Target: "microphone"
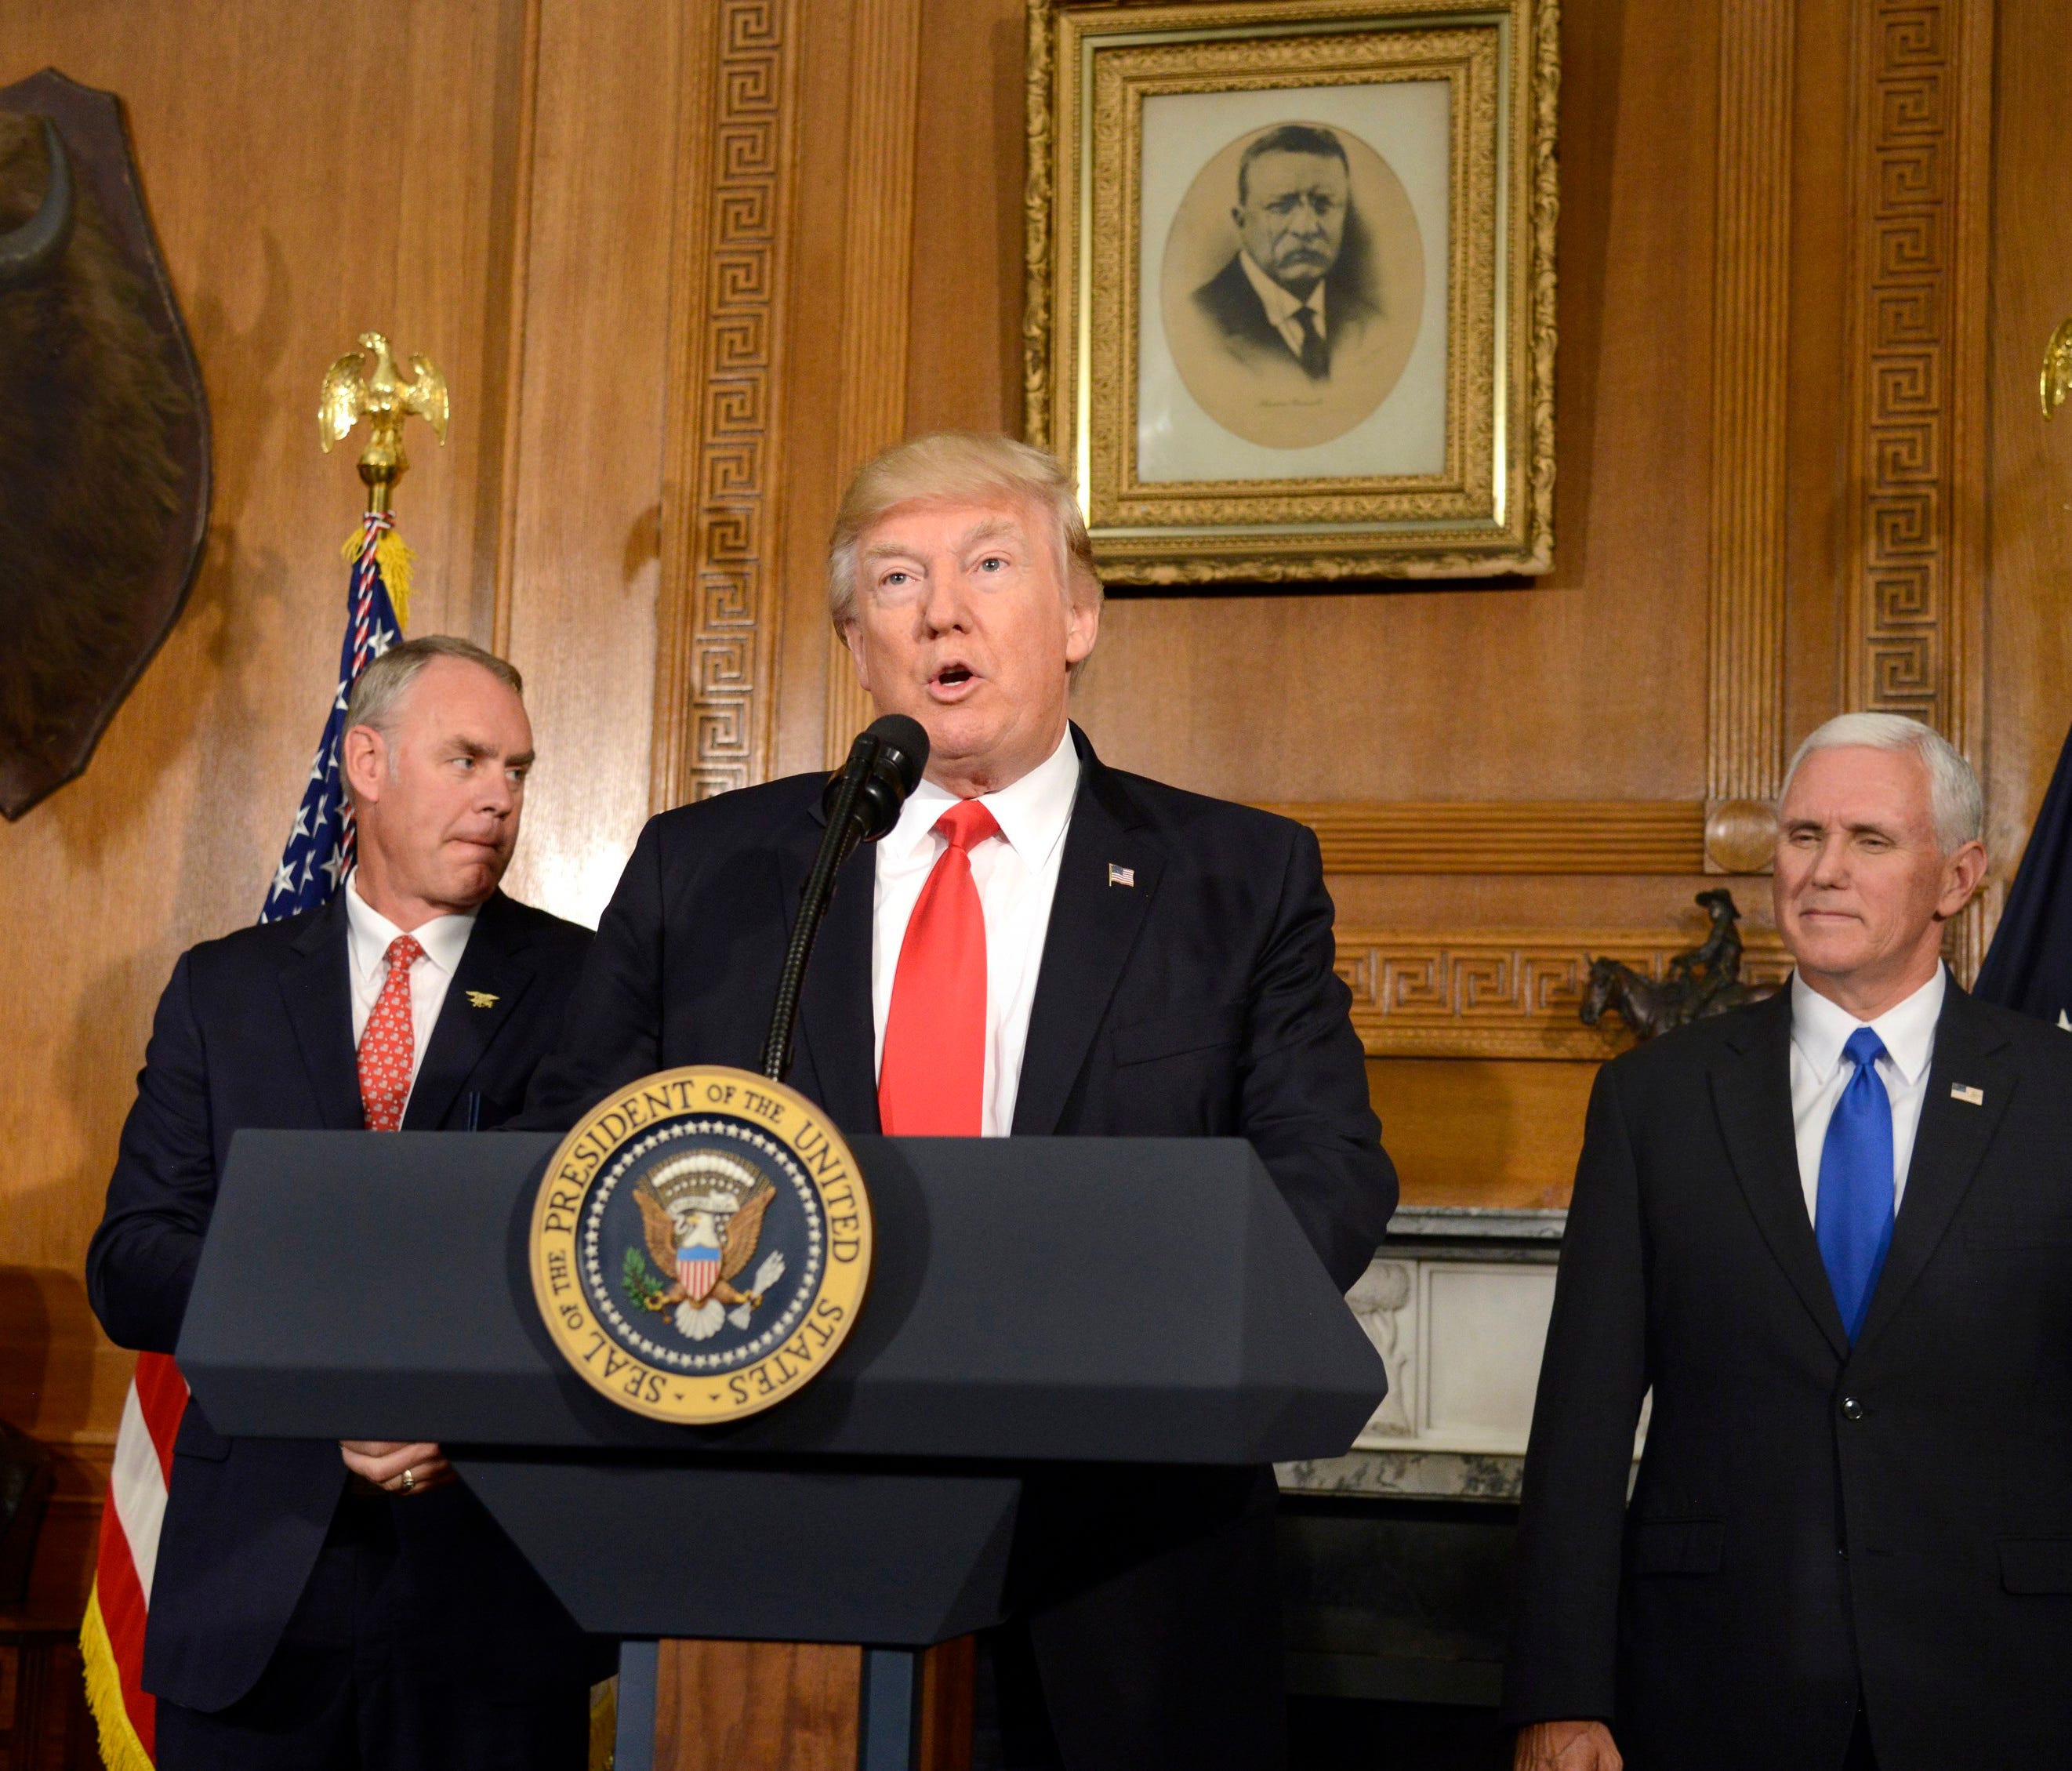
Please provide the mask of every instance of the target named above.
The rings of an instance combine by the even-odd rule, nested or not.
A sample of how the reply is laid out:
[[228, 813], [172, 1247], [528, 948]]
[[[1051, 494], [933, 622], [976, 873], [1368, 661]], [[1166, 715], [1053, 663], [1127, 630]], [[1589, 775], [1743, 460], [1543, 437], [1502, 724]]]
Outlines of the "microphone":
[[902, 805], [922, 779], [929, 751], [928, 735], [919, 721], [904, 715], [883, 715], [855, 739], [843, 768], [830, 775], [822, 798], [828, 824], [808, 879], [791, 935], [762, 1058], [763, 1075], [781, 1082], [791, 1065], [796, 1024], [805, 969], [841, 865], [861, 844], [879, 840], [895, 825]]

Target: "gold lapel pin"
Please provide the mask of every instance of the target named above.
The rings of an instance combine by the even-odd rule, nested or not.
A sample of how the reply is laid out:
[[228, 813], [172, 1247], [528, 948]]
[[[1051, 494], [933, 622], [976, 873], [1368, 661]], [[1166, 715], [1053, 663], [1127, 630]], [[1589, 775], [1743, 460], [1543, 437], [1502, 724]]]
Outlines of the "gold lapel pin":
[[477, 1009], [491, 1008], [500, 999], [495, 994], [476, 990], [469, 990], [466, 993], [471, 1005]]
[[1112, 886], [1134, 887], [1134, 869], [1111, 862], [1108, 870], [1108, 882]]
[[1982, 1089], [1973, 1086], [1952, 1083], [1950, 1092], [1952, 1099], [1961, 1103], [1975, 1106], [1984, 1106], [1984, 1095]]

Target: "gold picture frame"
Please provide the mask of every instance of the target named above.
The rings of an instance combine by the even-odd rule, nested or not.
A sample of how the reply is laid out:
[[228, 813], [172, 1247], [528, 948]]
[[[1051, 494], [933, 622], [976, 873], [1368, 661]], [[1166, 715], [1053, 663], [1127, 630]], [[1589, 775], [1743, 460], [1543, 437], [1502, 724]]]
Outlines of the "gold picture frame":
[[1163, 585], [1541, 574], [1552, 567], [1558, 0], [1231, 0], [1231, 3], [1092, 6], [1029, 0], [1025, 431], [1073, 468], [1102, 574], [1112, 582]]

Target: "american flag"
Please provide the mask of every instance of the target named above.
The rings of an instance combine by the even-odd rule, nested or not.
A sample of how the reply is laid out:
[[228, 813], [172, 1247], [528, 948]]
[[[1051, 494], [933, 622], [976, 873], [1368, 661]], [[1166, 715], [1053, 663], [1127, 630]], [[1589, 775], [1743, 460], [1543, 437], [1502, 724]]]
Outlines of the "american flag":
[[[94, 1581], [81, 1629], [80, 1644], [89, 1705], [97, 1724], [103, 1761], [110, 1771], [151, 1771], [155, 1764], [155, 1704], [140, 1684], [143, 1642], [175, 1441], [187, 1398], [187, 1388], [170, 1355], [141, 1354], [118, 1432], [109, 1493], [103, 1510]], [[346, 550], [353, 564], [339, 681], [298, 812], [259, 918], [265, 923], [322, 906], [353, 865], [354, 834], [351, 812], [343, 799], [339, 766], [347, 696], [362, 668], [403, 637], [398, 608], [407, 610], [409, 558], [388, 513], [368, 512]]]
[[389, 513], [369, 512], [364, 516], [348, 595], [348, 612], [341, 651], [338, 685], [283, 855], [269, 885], [259, 920], [266, 923], [319, 907], [331, 898], [353, 865], [356, 843], [352, 816], [343, 791], [340, 755], [348, 693], [362, 668], [402, 639], [401, 626], [380, 556], [398, 549]]

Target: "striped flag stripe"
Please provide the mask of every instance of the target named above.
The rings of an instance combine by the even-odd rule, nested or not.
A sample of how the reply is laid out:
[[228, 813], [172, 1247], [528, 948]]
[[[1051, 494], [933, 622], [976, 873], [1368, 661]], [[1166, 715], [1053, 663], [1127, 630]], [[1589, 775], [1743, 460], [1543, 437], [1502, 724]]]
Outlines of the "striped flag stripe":
[[138, 1357], [134, 1384], [142, 1406], [143, 1420], [150, 1431], [164, 1481], [170, 1483], [175, 1444], [189, 1392], [171, 1355], [146, 1352]]
[[113, 1457], [107, 1510], [118, 1518], [134, 1577], [148, 1607], [167, 1490], [165, 1469], [160, 1462], [137, 1387], [134, 1383], [128, 1392]]

